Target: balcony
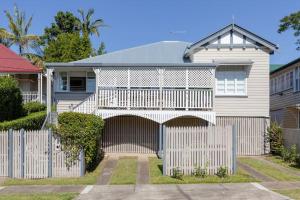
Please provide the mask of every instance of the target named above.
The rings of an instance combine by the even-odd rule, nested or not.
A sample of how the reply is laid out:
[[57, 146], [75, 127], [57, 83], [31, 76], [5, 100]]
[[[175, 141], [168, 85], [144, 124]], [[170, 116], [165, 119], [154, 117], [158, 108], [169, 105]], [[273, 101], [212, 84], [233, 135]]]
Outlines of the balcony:
[[98, 107], [101, 109], [116, 109], [139, 110], [211, 110], [213, 107], [213, 89], [114, 89], [116, 88], [105, 89], [101, 88], [99, 91], [99, 98]]

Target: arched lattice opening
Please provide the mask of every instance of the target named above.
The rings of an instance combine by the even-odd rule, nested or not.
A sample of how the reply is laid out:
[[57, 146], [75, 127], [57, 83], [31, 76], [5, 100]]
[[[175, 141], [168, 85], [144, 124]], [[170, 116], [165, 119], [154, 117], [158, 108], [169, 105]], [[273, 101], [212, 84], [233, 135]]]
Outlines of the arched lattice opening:
[[105, 125], [102, 143], [103, 150], [107, 153], [140, 153], [149, 154], [156, 153], [158, 150], [159, 128], [159, 124], [151, 120], [137, 116], [127, 115], [123, 116], [117, 116], [109, 118], [105, 120]]
[[180, 126], [208, 126], [209, 122], [201, 118], [196, 117], [192, 116], [181, 116], [183, 117], [178, 117], [171, 119], [164, 123], [165, 125], [169, 127]]

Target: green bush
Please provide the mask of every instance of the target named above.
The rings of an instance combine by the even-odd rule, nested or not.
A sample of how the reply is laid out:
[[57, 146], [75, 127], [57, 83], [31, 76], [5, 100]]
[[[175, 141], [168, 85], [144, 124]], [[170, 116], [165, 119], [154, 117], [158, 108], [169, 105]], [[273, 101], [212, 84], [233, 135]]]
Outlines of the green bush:
[[23, 109], [22, 106], [22, 98], [21, 93], [16, 80], [14, 78], [6, 76], [2, 76], [0, 79], [0, 122], [10, 120], [12, 120], [24, 115]]
[[70, 165], [77, 159], [80, 152], [80, 148], [84, 150], [85, 157], [86, 169], [89, 171], [93, 170], [96, 166], [101, 158], [101, 154], [99, 154], [99, 143], [104, 125], [102, 118], [92, 114], [86, 114], [71, 112], [66, 112], [58, 115], [58, 126], [56, 129], [57, 134], [60, 135], [63, 149], [67, 152], [69, 152], [70, 156], [66, 164]]
[[172, 173], [172, 178], [179, 179], [179, 180], [183, 180], [183, 175], [182, 171], [178, 166], [177, 168], [173, 168]]
[[4, 130], [13, 129], [17, 130], [21, 129], [30, 130], [38, 130], [41, 128], [46, 116], [46, 112], [44, 111], [39, 112], [33, 113], [29, 115], [15, 120], [9, 121], [5, 121], [0, 123], [0, 130]]
[[29, 102], [23, 105], [23, 107], [24, 111], [28, 114], [30, 114], [36, 112], [45, 111], [46, 109], [46, 105], [39, 102]]
[[297, 164], [299, 155], [298, 156], [297, 149], [296, 145], [293, 145], [289, 148], [285, 148], [283, 145], [281, 148], [281, 156], [284, 161], [289, 163], [296, 164]]
[[195, 167], [193, 174], [195, 176], [200, 178], [204, 178], [207, 177], [208, 174], [207, 165], [208, 167], [207, 163], [203, 169], [201, 166]]
[[227, 167], [222, 166], [218, 168], [217, 171], [216, 175], [220, 178], [226, 178], [228, 175], [228, 171]]
[[282, 154], [281, 153], [281, 151], [283, 144], [283, 135], [282, 128], [276, 123], [271, 123], [270, 128], [269, 126], [267, 130], [268, 134], [268, 140], [270, 143], [270, 150], [271, 154], [278, 155]]

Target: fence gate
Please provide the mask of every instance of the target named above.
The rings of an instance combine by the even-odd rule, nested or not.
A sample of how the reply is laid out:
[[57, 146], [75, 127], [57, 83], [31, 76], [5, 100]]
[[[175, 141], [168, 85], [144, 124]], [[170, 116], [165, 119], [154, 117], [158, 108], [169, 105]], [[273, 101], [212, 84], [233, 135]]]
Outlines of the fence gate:
[[231, 173], [235, 172], [236, 158], [236, 149], [235, 151], [236, 137], [235, 129], [232, 126], [220, 127], [211, 126], [207, 127], [168, 127], [164, 129], [164, 175], [172, 175], [173, 169], [178, 168], [185, 174], [190, 174], [194, 171], [195, 167], [207, 168], [209, 174], [215, 174], [220, 166], [224, 166], [228, 168], [228, 172]]
[[35, 178], [58, 177], [78, 177], [84, 175], [84, 155], [82, 150], [79, 159], [75, 161], [73, 165], [69, 166], [66, 165], [67, 154], [61, 149], [60, 140], [58, 136], [53, 135], [51, 131], [47, 130], [29, 131], [19, 130], [21, 131], [12, 130], [0, 132], [0, 176], [8, 176], [12, 178]]

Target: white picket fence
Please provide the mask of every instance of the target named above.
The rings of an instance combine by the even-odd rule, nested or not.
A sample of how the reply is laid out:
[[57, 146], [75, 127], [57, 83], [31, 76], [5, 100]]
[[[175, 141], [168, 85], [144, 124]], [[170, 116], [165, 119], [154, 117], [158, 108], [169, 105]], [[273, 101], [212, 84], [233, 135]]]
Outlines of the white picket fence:
[[58, 177], [78, 177], [83, 175], [84, 171], [84, 158], [82, 152], [79, 159], [70, 168], [66, 164], [67, 154], [61, 150], [60, 141], [58, 137], [53, 135], [49, 130], [27, 131], [20, 130], [18, 131], [11, 131], [4, 131], [0, 132], [0, 176], [8, 176], [12, 178], [24, 178], [31, 179], [35, 178]]
[[164, 175], [173, 175], [173, 170], [177, 168], [183, 172], [183, 174], [189, 175], [193, 173], [196, 167], [207, 168], [207, 172], [210, 174], [215, 174], [220, 166], [227, 167], [228, 171], [230, 174], [235, 172], [236, 164], [236, 134], [232, 126], [220, 127], [208, 126], [210, 127], [166, 127], [164, 133], [165, 133], [164, 140], [165, 144], [164, 155]]

